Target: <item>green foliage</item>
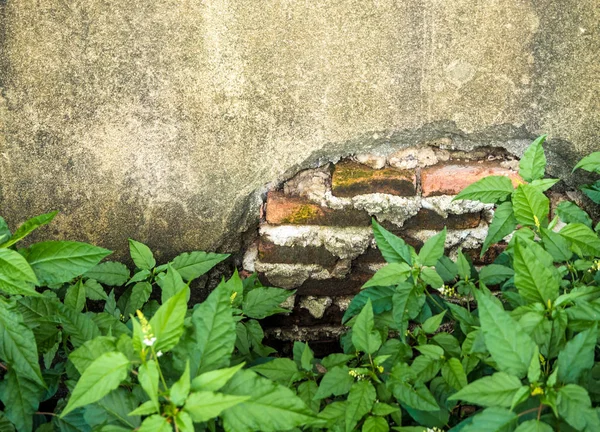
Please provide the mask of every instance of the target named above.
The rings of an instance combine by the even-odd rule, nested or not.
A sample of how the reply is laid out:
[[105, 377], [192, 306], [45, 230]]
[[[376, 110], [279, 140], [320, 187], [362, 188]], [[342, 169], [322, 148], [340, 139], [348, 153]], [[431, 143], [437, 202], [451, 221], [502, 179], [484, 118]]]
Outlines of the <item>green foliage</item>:
[[[533, 432], [600, 430], [600, 364], [596, 352], [600, 314], [600, 241], [597, 221], [575, 204], [563, 201], [556, 210], [564, 226], [557, 231], [557, 219], [549, 221], [549, 201], [543, 193], [558, 181], [544, 178], [546, 161], [543, 150], [544, 135], [534, 142], [521, 159], [519, 175], [528, 183], [514, 187], [507, 177], [488, 177], [466, 188], [458, 197], [497, 205], [482, 251], [512, 234], [508, 247], [495, 262], [477, 269], [460, 250], [454, 260], [444, 255], [446, 229], [428, 239], [419, 252], [372, 220], [374, 237], [387, 265], [377, 272], [349, 304], [342, 321], [351, 329], [342, 339], [343, 351], [319, 359], [307, 343], [295, 342], [292, 359], [279, 356], [265, 344], [260, 319], [285, 311], [280, 305], [295, 292], [262, 286], [255, 276], [243, 280], [236, 271], [216, 287], [204, 302], [188, 307], [193, 282], [228, 256], [198, 251], [183, 254], [159, 266], [150, 248], [134, 239], [129, 242], [135, 273], [119, 262], [101, 261], [111, 252], [88, 244], [68, 241], [34, 243], [25, 249], [15, 249], [18, 241], [53, 219], [55, 212], [30, 219], [12, 234], [4, 220], [0, 219], [0, 366], [4, 371], [0, 380], [0, 431], [227, 431], [424, 431], [428, 430]], [[600, 175], [599, 152], [582, 160], [576, 167]], [[584, 193], [600, 202], [600, 181], [583, 187]]]

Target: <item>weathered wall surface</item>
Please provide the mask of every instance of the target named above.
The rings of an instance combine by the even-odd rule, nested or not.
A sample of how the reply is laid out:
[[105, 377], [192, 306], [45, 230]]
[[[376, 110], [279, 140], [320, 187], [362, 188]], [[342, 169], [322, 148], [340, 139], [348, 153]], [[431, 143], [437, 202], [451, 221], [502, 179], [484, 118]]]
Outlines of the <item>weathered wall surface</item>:
[[146, 242], [166, 258], [186, 249], [236, 250], [240, 233], [256, 218], [260, 192], [269, 183], [289, 178], [299, 170], [360, 151], [386, 152], [447, 136], [457, 148], [504, 143], [517, 157], [531, 138], [547, 132], [551, 139], [547, 146], [552, 173], [564, 176], [581, 155], [599, 149], [600, 113], [600, 0], [512, 0], [398, 1], [388, 0], [298, 1], [214, 0], [150, 2], [128, 2], [105, 0], [9, 0], [1, 2], [0, 117], [0, 212], [13, 226], [27, 217], [53, 209], [63, 211], [45, 235], [91, 241], [116, 250], [125, 250], [127, 236]]

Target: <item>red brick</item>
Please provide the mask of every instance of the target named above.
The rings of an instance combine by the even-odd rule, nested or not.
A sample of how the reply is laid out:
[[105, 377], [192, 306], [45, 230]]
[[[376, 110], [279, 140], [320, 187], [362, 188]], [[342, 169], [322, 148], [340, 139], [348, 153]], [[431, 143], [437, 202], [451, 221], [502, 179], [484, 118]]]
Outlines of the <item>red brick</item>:
[[260, 261], [266, 263], [304, 264], [319, 264], [324, 267], [333, 267], [336, 263], [338, 258], [329, 252], [326, 248], [322, 247], [307, 246], [303, 247], [295, 247], [279, 246], [271, 242], [261, 239], [258, 246]]
[[272, 191], [268, 193], [266, 209], [266, 219], [269, 224], [277, 225], [284, 224], [311, 225], [352, 226], [368, 226], [370, 223], [370, 216], [365, 212], [353, 209], [341, 209], [339, 210], [323, 207], [308, 200], [300, 197], [288, 196], [281, 192]]
[[416, 215], [405, 222], [402, 228], [405, 229], [413, 229], [442, 230], [445, 226], [449, 229], [465, 229], [477, 227], [480, 223], [481, 217], [481, 213], [467, 213], [459, 215], [450, 214], [447, 219], [432, 210], [426, 209], [421, 209]]
[[358, 195], [374, 193], [383, 193], [401, 196], [414, 196], [416, 193], [416, 176], [414, 171], [410, 170], [401, 170], [393, 168], [389, 168], [377, 170], [361, 164], [349, 161], [344, 161], [335, 165], [332, 180], [332, 191], [333, 195], [341, 197], [352, 197]]
[[523, 182], [518, 173], [512, 170], [501, 167], [498, 163], [484, 163], [448, 164], [440, 164], [423, 169], [421, 174], [422, 196], [449, 195], [455, 195], [471, 184], [487, 176], [505, 176], [509, 177], [515, 186]]

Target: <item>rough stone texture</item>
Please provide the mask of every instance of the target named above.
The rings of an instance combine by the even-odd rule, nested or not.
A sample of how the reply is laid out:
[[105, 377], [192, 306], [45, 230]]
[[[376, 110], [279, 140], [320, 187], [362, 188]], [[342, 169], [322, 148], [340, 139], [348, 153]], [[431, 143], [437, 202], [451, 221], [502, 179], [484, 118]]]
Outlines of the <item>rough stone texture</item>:
[[414, 216], [403, 223], [403, 228], [408, 229], [417, 229], [442, 230], [445, 226], [449, 229], [464, 229], [477, 227], [480, 223], [481, 217], [481, 213], [467, 213], [459, 215], [451, 214], [446, 218], [443, 217], [433, 210], [423, 208]]
[[430, 167], [423, 169], [421, 175], [421, 181], [422, 193], [424, 197], [439, 195], [455, 195], [471, 184], [487, 176], [508, 176], [516, 187], [522, 180], [516, 172], [502, 167], [498, 164], [492, 163], [483, 163], [462, 165], [454, 164], [443, 164]]
[[339, 197], [353, 197], [359, 195], [373, 193], [380, 193], [401, 196], [413, 196], [416, 192], [416, 176], [414, 171], [410, 170], [400, 170], [391, 168], [383, 169], [374, 169], [362, 164], [351, 162], [343, 162], [335, 165], [332, 180], [332, 194]]
[[299, 307], [308, 310], [309, 312], [314, 318], [319, 319], [323, 318], [326, 310], [332, 303], [332, 299], [329, 297], [322, 297], [308, 296], [301, 299], [299, 303]]
[[264, 240], [260, 240], [258, 246], [258, 258], [261, 262], [270, 263], [284, 263], [291, 264], [295, 263], [302, 264], [319, 264], [325, 267], [333, 267], [339, 259], [323, 247], [315, 247], [311, 246], [301, 247], [294, 247], [278, 246], [271, 242]]
[[599, 0], [463, 0], [439, 2], [381, 0], [373, 3], [358, 0], [295, 2], [236, 0], [137, 2], [25, 0], [0, 2], [0, 212], [13, 227], [30, 216], [54, 209], [62, 210], [55, 223], [37, 236], [86, 240], [126, 253], [128, 236], [149, 244], [161, 260], [190, 249], [238, 250], [241, 232], [254, 224], [264, 185], [291, 177], [294, 173], [347, 155], [378, 150], [382, 156], [416, 143], [452, 138], [447, 149], [503, 145], [519, 157], [529, 141], [540, 133], [548, 133], [549, 174], [572, 181], [570, 170], [578, 158], [597, 149], [600, 126]]

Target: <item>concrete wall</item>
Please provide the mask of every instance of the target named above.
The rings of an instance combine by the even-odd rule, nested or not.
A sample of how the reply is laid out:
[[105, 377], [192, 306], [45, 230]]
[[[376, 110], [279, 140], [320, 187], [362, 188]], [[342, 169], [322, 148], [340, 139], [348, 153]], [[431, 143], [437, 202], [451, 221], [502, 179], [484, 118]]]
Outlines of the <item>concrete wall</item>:
[[261, 193], [267, 184], [291, 177], [297, 170], [364, 150], [383, 153], [442, 137], [450, 137], [458, 148], [503, 142], [518, 157], [528, 139], [548, 132], [551, 173], [565, 176], [578, 157], [600, 148], [600, 0], [592, 0], [344, 0], [340, 1], [204, 0], [152, 1], [76, 0], [0, 0], [1, 57], [0, 72], [0, 213], [13, 225], [30, 216], [56, 208], [63, 211], [45, 235], [90, 241], [117, 250], [125, 250], [127, 236], [146, 242], [166, 258], [188, 249], [237, 250], [240, 234], [255, 222]]

